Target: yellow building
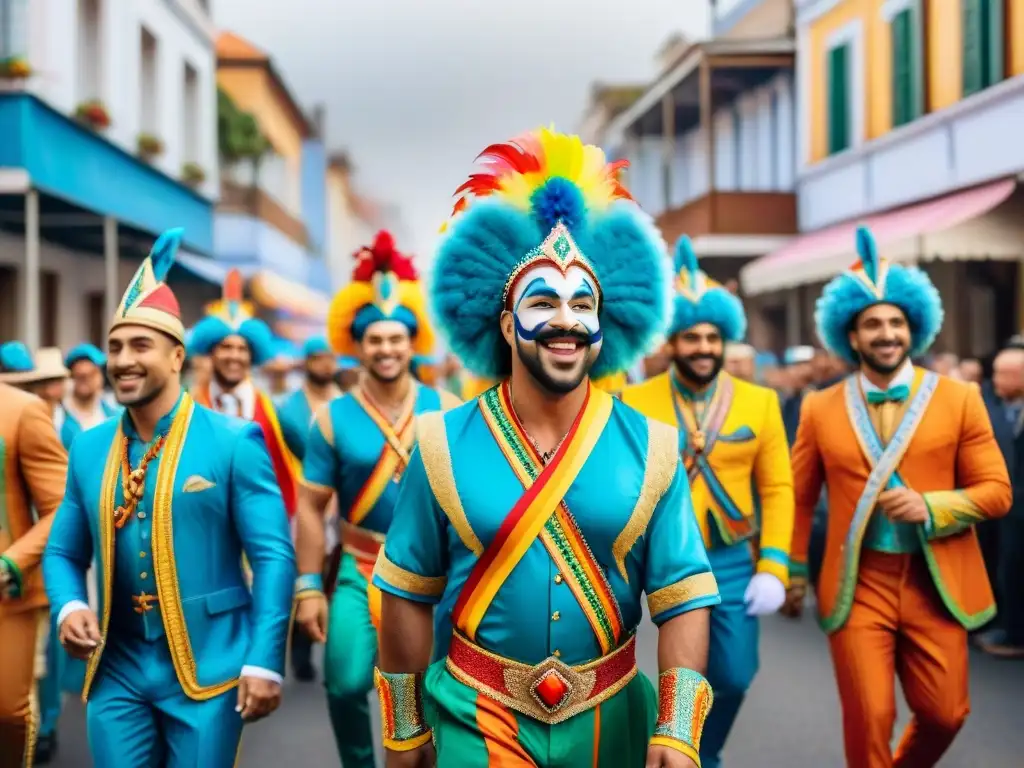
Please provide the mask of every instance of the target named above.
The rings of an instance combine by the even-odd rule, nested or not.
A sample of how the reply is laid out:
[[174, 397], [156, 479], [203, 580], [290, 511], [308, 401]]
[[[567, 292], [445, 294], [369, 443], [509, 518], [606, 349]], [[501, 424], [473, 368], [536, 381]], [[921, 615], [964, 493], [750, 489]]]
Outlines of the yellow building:
[[854, 261], [854, 228], [863, 223], [874, 230], [885, 257], [919, 265], [931, 275], [946, 303], [947, 321], [936, 348], [983, 356], [1020, 328], [1020, 262], [1024, 256], [1024, 196], [1017, 185], [1024, 172], [1024, 143], [1018, 138], [1024, 123], [1024, 0], [806, 0], [797, 4], [797, 188], [800, 237], [742, 269], [741, 284], [758, 319], [776, 326], [775, 338], [790, 346], [813, 340], [813, 305], [823, 283]]

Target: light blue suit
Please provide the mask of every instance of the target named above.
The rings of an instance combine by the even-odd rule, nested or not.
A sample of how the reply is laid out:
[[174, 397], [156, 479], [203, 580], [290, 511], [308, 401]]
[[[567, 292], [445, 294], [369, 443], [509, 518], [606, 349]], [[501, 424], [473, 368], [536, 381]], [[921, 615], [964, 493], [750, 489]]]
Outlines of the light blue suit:
[[[118, 470], [113, 503], [102, 503], [104, 481], [116, 458], [119, 426], [128, 439], [130, 464], [135, 468], [148, 447], [138, 439], [128, 414], [82, 433], [72, 445], [65, 498], [55, 520], [43, 562], [43, 573], [52, 610], [57, 617], [68, 604], [86, 601], [85, 574], [95, 554], [101, 575], [100, 620], [105, 635], [92, 682], [86, 681], [88, 738], [94, 763], [105, 768], [195, 768], [229, 768], [235, 764], [242, 728], [234, 686], [244, 666], [261, 676], [283, 676], [296, 568], [284, 506], [259, 426], [198, 407], [184, 394], [156, 429], [169, 437], [146, 473], [143, 498], [122, 530], [114, 529], [110, 513], [124, 502]], [[173, 420], [181, 408], [193, 408], [182, 441], [176, 445]], [[254, 593], [247, 588], [242, 565], [243, 552], [252, 568]], [[141, 595], [158, 596], [158, 602], [139, 601]]]
[[313, 415], [305, 389], [301, 387], [275, 404], [284, 439], [290, 451], [301, 461], [305, 457], [306, 440], [313, 419]]

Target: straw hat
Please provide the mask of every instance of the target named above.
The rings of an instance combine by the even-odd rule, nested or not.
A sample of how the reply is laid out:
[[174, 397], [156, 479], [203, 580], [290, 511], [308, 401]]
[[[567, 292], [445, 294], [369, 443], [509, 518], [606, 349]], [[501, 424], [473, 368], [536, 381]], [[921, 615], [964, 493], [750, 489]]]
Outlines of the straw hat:
[[68, 377], [69, 373], [63, 362], [63, 356], [60, 349], [56, 347], [46, 347], [38, 350], [34, 357], [34, 365], [32, 369], [27, 371], [14, 371], [0, 374], [0, 382], [11, 384], [30, 384], [55, 379], [62, 379]]

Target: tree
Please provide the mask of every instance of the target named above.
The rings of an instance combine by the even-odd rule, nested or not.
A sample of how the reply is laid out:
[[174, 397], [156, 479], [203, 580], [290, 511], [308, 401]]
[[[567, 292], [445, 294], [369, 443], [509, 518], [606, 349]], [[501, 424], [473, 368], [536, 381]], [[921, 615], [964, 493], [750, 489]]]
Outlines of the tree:
[[250, 113], [240, 110], [228, 94], [222, 89], [218, 88], [218, 148], [221, 159], [227, 166], [233, 166], [241, 162], [250, 162], [253, 174], [252, 187], [257, 185], [260, 166], [262, 162], [272, 149], [270, 143], [263, 134], [255, 117]]

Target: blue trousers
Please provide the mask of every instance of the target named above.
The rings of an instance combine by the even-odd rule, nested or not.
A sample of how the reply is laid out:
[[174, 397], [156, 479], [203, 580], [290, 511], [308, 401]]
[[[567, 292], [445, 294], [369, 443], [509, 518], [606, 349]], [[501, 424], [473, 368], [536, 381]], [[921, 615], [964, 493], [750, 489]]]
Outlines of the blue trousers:
[[758, 649], [759, 625], [756, 617], [747, 616], [743, 599], [744, 593], [754, 573], [754, 565], [749, 545], [744, 542], [730, 546], [719, 546], [709, 551], [709, 560], [718, 584], [722, 602], [712, 609], [709, 653], [707, 677], [714, 694], [713, 705], [705, 723], [700, 748], [702, 768], [718, 768], [721, 764], [721, 753], [746, 693], [757, 671], [759, 663]]
[[178, 684], [166, 640], [162, 639], [152, 643], [110, 636], [99, 671], [91, 689], [86, 712], [89, 745], [94, 764], [106, 768], [234, 768], [238, 754], [243, 724], [240, 713], [235, 712], [238, 691], [233, 689], [211, 700], [199, 702], [187, 698]]
[[64, 674], [64, 666], [69, 658], [59, 642], [59, 635], [55, 619], [51, 617], [51, 623], [46, 655], [46, 676], [37, 682], [37, 694], [39, 705], [40, 718], [39, 737], [51, 737], [55, 731], [61, 714], [63, 699], [62, 681]]

